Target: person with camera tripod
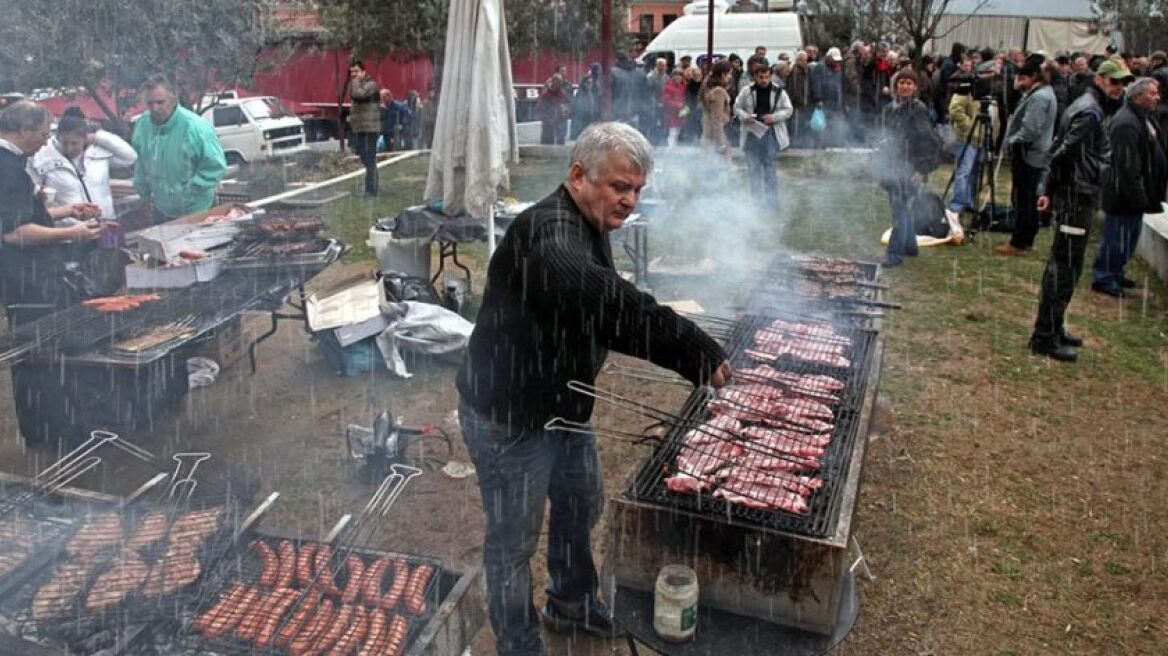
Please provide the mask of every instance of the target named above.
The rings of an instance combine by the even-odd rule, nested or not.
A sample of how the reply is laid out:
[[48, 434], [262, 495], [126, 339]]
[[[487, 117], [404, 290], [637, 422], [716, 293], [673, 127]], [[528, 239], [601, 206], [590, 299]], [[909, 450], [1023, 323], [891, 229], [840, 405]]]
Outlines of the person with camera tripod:
[[1117, 60], [1107, 60], [1098, 67], [1092, 86], [1068, 106], [1061, 119], [1048, 166], [1039, 175], [1036, 209], [1041, 212], [1052, 210], [1055, 235], [1041, 284], [1039, 310], [1028, 348], [1034, 353], [1064, 362], [1077, 360], [1077, 349], [1084, 341], [1067, 331], [1065, 325], [1066, 310], [1082, 271], [1091, 222], [1099, 206], [1103, 183], [1111, 165], [1112, 153], [1105, 121], [1109, 108], [1122, 98], [1132, 74]]
[[956, 163], [952, 181], [953, 193], [948, 209], [956, 215], [973, 207], [976, 202], [979, 174], [978, 167], [997, 141], [1000, 128], [997, 109], [992, 93], [991, 79], [997, 74], [992, 61], [978, 66], [976, 79], [972, 74], [954, 76], [951, 86], [952, 96], [948, 105], [948, 114], [954, 139], [952, 147]]

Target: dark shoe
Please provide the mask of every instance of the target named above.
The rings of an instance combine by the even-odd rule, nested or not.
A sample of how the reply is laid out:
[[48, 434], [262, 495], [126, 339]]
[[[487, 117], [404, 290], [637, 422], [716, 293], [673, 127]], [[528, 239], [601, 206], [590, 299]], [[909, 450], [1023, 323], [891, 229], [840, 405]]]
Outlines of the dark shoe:
[[1111, 285], [1103, 283], [1093, 282], [1090, 288], [1095, 292], [1111, 296], [1117, 298], [1124, 298], [1126, 295], [1122, 288], [1118, 285]]
[[1137, 282], [1131, 279], [1123, 276], [1120, 282], [1120, 286], [1125, 289], [1133, 289], [1138, 286]]
[[626, 633], [614, 620], [610, 609], [602, 603], [596, 600], [592, 600], [584, 606], [579, 616], [570, 616], [561, 611], [549, 600], [540, 611], [541, 621], [551, 630], [558, 633], [566, 633], [582, 631], [603, 638], [614, 638], [622, 636]]
[[1032, 353], [1046, 356], [1061, 362], [1075, 362], [1077, 359], [1077, 352], [1071, 347], [1065, 344], [1049, 344], [1032, 340], [1029, 344], [1029, 348]]
[[1081, 337], [1064, 330], [1058, 338], [1058, 342], [1059, 344], [1075, 348], [1082, 347], [1084, 342]]
[[883, 268], [890, 268], [899, 266], [904, 263], [903, 259], [899, 258], [887, 257], [880, 263]]

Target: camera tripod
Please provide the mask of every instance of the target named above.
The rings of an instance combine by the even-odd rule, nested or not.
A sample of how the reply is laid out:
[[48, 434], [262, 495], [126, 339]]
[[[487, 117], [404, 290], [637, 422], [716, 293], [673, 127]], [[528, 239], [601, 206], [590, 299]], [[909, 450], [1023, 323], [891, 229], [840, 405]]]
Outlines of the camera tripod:
[[[974, 178], [970, 196], [972, 205], [975, 209], [975, 216], [966, 228], [966, 236], [969, 243], [974, 243], [979, 232], [988, 229], [993, 221], [993, 213], [998, 210], [995, 171], [998, 156], [995, 146], [991, 113], [994, 109], [992, 97], [979, 98], [979, 110], [974, 119], [974, 123], [957, 156], [953, 171], [949, 178], [942, 199], [947, 198], [955, 182], [958, 170], [970, 147], [979, 148], [978, 160], [974, 162], [970, 175]], [[988, 190], [988, 203], [978, 204], [986, 187]], [[980, 129], [981, 133], [980, 143], [974, 143], [974, 136]]]

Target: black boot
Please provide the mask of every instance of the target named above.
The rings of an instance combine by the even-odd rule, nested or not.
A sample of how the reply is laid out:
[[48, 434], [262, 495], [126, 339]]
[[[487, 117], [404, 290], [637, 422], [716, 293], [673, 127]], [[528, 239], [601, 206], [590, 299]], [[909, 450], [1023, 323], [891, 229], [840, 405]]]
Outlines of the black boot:
[[1077, 353], [1071, 346], [1057, 342], [1052, 343], [1031, 339], [1029, 346], [1030, 351], [1035, 354], [1046, 356], [1061, 362], [1075, 362], [1077, 359]]
[[1059, 344], [1076, 348], [1082, 347], [1084, 342], [1082, 337], [1076, 335], [1064, 329], [1059, 336], [1058, 341]]

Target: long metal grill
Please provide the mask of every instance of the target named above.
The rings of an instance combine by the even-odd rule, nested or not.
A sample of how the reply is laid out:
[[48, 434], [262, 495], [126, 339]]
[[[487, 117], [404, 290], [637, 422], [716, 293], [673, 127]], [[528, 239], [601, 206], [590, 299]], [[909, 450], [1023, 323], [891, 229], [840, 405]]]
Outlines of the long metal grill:
[[[834, 333], [850, 341], [837, 367], [812, 360], [827, 360], [839, 350], [825, 341], [820, 349], [803, 350], [796, 354], [784, 354], [767, 363], [777, 374], [789, 377], [810, 376], [829, 376], [843, 383], [831, 413], [830, 440], [813, 470], [808, 469], [800, 482], [815, 476], [820, 487], [808, 496], [806, 508], [778, 507], [752, 507], [765, 499], [751, 499], [750, 493], [729, 494], [720, 498], [716, 492], [724, 483], [715, 471], [706, 472], [695, 485], [694, 493], [678, 492], [669, 488], [667, 479], [680, 473], [678, 458], [695, 435], [707, 443], [702, 447], [689, 446], [691, 454], [708, 455], [722, 472], [728, 461], [778, 457], [784, 466], [804, 464], [800, 457], [774, 451], [737, 435], [719, 435], [705, 425], [716, 413], [745, 416], [744, 425], [759, 425], [751, 419], [753, 400], [710, 400], [697, 390], [687, 401], [678, 420], [634, 480], [633, 497], [701, 516], [748, 527], [784, 531], [811, 537], [827, 537], [834, 532], [849, 464], [859, 431], [859, 420], [876, 334], [870, 331], [835, 326]], [[755, 332], [770, 327], [774, 317], [746, 316], [734, 323], [725, 344], [740, 381], [763, 382], [740, 373], [757, 367], [761, 362], [747, 353], [755, 350]], [[781, 421], [771, 425], [792, 434], [814, 434], [813, 422], [806, 424], [801, 420], [792, 422]], [[808, 324], [813, 322], [803, 317], [786, 317], [787, 321]]]
[[127, 626], [173, 616], [184, 602], [184, 597], [233, 543], [236, 507], [229, 499], [164, 506], [137, 504], [121, 509], [96, 512], [80, 522], [53, 559], [54, 563], [39, 570], [28, 584], [9, 594], [0, 605], [1, 613], [11, 621], [22, 639], [45, 640], [89, 654], [119, 640]]
[[[405, 652], [440, 604], [438, 584], [443, 572], [442, 563], [435, 559], [358, 547], [340, 547], [323, 542], [256, 534], [222, 563], [202, 587], [201, 598], [191, 605], [194, 611], [180, 616], [180, 628], [172, 652], [235, 654], [269, 653], [351, 651], [375, 638], [373, 632], [386, 636], [391, 627], [401, 632], [398, 653]], [[332, 553], [346, 555], [334, 570]], [[313, 571], [317, 564], [324, 564], [325, 572]], [[384, 653], [393, 653], [386, 643]]]

